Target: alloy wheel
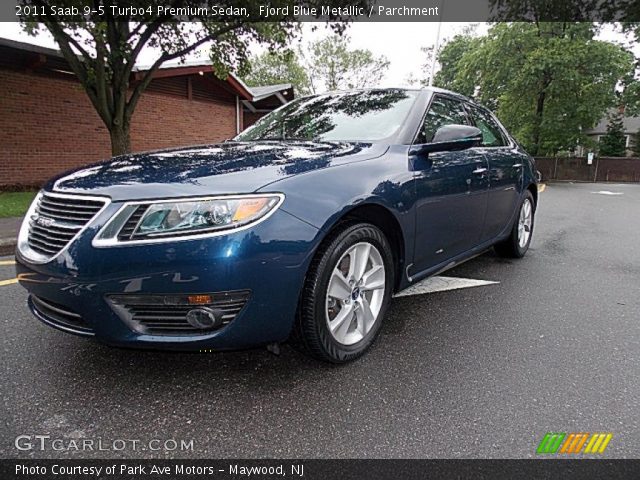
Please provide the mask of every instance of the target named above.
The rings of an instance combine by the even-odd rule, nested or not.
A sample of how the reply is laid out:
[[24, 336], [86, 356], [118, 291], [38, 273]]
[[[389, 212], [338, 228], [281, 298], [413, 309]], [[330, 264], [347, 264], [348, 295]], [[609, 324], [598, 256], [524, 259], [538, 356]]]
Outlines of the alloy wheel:
[[326, 319], [329, 331], [334, 339], [342, 345], [352, 345], [363, 339], [372, 328], [378, 319], [384, 298], [386, 278], [384, 263], [379, 250], [369, 242], [360, 242], [350, 247], [342, 256], [334, 268], [329, 281], [326, 297]]
[[529, 198], [526, 198], [522, 204], [519, 216], [518, 225], [518, 244], [520, 248], [524, 248], [527, 244], [529, 240], [531, 234], [532, 220], [532, 204]]

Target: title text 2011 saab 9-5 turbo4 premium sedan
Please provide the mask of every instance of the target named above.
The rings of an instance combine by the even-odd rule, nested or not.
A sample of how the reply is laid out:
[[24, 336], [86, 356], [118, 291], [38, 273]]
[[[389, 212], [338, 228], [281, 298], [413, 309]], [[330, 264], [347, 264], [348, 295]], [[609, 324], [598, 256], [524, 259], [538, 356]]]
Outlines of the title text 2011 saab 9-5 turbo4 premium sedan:
[[533, 162], [490, 112], [462, 96], [442, 90], [372, 89], [316, 95], [295, 100], [266, 116], [231, 141], [218, 144], [129, 155], [67, 173], [49, 182], [35, 199], [21, 229], [16, 256], [19, 281], [29, 292], [29, 307], [39, 320], [60, 330], [97, 339], [111, 345], [179, 349], [230, 349], [281, 342], [289, 338], [314, 357], [339, 364], [360, 356], [375, 340], [393, 293], [495, 246], [499, 255], [522, 257], [530, 245], [537, 197]]

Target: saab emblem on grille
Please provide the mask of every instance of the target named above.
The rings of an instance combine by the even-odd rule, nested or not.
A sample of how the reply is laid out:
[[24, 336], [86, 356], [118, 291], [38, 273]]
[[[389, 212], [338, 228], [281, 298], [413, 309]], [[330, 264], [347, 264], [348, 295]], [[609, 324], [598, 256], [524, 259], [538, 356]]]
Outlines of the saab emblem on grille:
[[43, 217], [38, 215], [34, 215], [32, 218], [37, 224], [43, 227], [49, 227], [51, 226], [56, 222], [52, 219], [47, 217]]

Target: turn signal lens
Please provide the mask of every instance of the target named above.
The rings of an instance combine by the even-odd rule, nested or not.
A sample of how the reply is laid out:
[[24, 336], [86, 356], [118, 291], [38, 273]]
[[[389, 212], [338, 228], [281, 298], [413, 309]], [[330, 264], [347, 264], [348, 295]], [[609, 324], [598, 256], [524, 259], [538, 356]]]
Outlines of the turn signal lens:
[[233, 222], [239, 222], [257, 215], [267, 204], [269, 202], [269, 198], [257, 198], [251, 199], [242, 200], [239, 204], [237, 208], [233, 217]]
[[212, 300], [210, 295], [190, 295], [189, 297], [188, 295], [188, 300], [189, 304], [195, 304], [199, 305], [206, 304], [211, 304]]

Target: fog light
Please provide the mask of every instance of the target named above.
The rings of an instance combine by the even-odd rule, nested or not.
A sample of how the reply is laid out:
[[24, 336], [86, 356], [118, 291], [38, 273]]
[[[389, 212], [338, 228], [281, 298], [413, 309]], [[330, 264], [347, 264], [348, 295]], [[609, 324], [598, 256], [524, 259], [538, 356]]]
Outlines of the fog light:
[[205, 330], [217, 328], [222, 324], [222, 313], [220, 310], [202, 307], [189, 310], [185, 318], [189, 324], [195, 328]]

